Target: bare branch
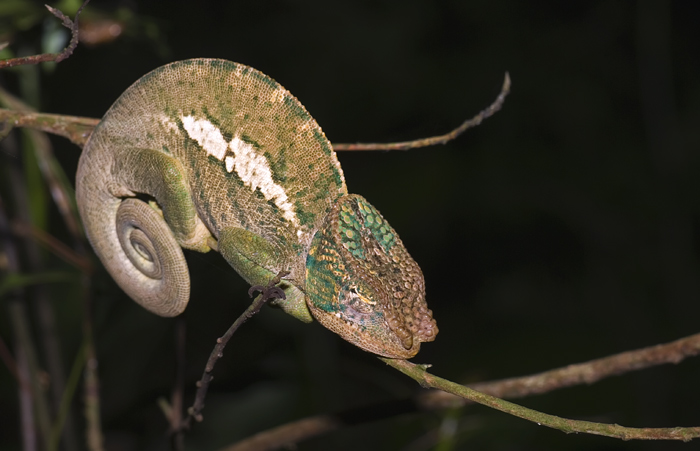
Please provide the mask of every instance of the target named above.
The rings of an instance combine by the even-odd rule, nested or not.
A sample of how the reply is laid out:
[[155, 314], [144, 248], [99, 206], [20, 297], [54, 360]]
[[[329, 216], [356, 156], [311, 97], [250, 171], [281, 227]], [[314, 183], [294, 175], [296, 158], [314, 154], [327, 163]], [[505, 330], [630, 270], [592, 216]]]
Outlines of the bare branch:
[[700, 427], [674, 428], [633, 428], [612, 424], [599, 423], [562, 418], [540, 412], [482, 393], [470, 388], [433, 375], [427, 372], [424, 366], [414, 364], [404, 360], [380, 358], [384, 362], [415, 380], [424, 388], [436, 388], [486, 406], [532, 422], [568, 433], [584, 433], [628, 440], [636, 439], [643, 440], [680, 440], [685, 442], [700, 437]]
[[4, 60], [0, 60], [0, 68], [10, 67], [29, 64], [36, 64], [42, 62], [49, 62], [54, 61], [58, 63], [69, 57], [73, 52], [79, 41], [79, 22], [78, 18], [84, 7], [88, 4], [90, 0], [85, 0], [76, 13], [75, 20], [71, 21], [67, 16], [60, 11], [47, 5], [44, 6], [55, 16], [61, 20], [63, 25], [71, 30], [71, 39], [68, 45], [61, 52], [56, 54], [52, 53], [48, 53], [24, 57], [12, 58]]
[[188, 410], [188, 417], [184, 420], [180, 429], [175, 433], [181, 433], [183, 429], [189, 428], [193, 419], [199, 422], [203, 420], [201, 413], [204, 406], [204, 400], [206, 396], [209, 384], [213, 378], [212, 372], [216, 363], [223, 355], [223, 350], [230, 339], [242, 324], [257, 313], [267, 301], [275, 297], [279, 297], [279, 289], [275, 286], [289, 273], [286, 271], [282, 271], [265, 287], [256, 286], [251, 288], [251, 293], [255, 290], [262, 292], [244, 312], [231, 326], [222, 337], [218, 338], [215, 347], [211, 353], [204, 370], [201, 380], [197, 382], [197, 390], [194, 403]]
[[409, 141], [390, 143], [343, 143], [333, 144], [333, 148], [337, 151], [362, 151], [393, 150], [407, 150], [440, 144], [444, 144], [456, 138], [468, 129], [477, 126], [485, 119], [491, 116], [501, 109], [506, 97], [510, 93], [511, 81], [508, 72], [506, 72], [500, 94], [492, 104], [472, 118], [464, 122], [458, 127], [450, 132], [443, 135]]
[[[527, 376], [511, 378], [468, 385], [473, 389], [496, 397], [513, 399], [550, 392], [558, 389], [585, 384], [589, 385], [608, 377], [615, 376], [659, 365], [672, 363], [676, 364], [689, 357], [697, 356], [700, 352], [700, 333], [671, 342], [626, 352], [582, 363], [569, 365], [565, 367]], [[459, 399], [443, 392], [431, 392], [424, 395], [422, 403], [428, 408], [450, 407], [455, 406], [456, 401], [459, 405], [465, 403], [465, 399]]]
[[98, 119], [51, 114], [9, 110], [0, 108], [0, 122], [6, 122], [12, 126], [17, 127], [26, 127], [62, 136], [70, 140], [74, 143], [82, 148], [86, 142], [95, 126], [99, 123]]

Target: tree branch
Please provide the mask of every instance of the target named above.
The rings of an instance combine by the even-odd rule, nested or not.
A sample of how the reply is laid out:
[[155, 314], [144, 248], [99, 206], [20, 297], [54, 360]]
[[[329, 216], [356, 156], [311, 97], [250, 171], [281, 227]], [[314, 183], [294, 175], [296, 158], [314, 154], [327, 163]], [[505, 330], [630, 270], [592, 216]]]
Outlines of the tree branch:
[[510, 93], [511, 81], [508, 72], [506, 72], [500, 94], [492, 104], [472, 118], [463, 122], [460, 126], [446, 134], [437, 136], [409, 141], [389, 143], [342, 143], [332, 144], [335, 151], [350, 151], [407, 150], [440, 144], [444, 144], [456, 138], [468, 129], [478, 126], [482, 121], [491, 116], [501, 109], [506, 97]]
[[[700, 334], [696, 334], [672, 342], [621, 353], [606, 357], [530, 375], [468, 385], [473, 389], [496, 397], [513, 399], [546, 393], [563, 388], [586, 384], [590, 385], [605, 378], [664, 364], [677, 364], [686, 358], [700, 355]], [[426, 408], [445, 408], [468, 403], [465, 400], [443, 392], [431, 392], [424, 394], [422, 402]]]
[[645, 440], [680, 440], [685, 442], [700, 437], [700, 427], [674, 428], [633, 428], [617, 425], [567, 419], [539, 412], [480, 392], [468, 387], [458, 384], [428, 373], [424, 366], [414, 364], [404, 360], [380, 358], [384, 362], [415, 380], [424, 388], [436, 388], [472, 401], [532, 422], [568, 433], [585, 433], [610, 437], [626, 440], [638, 439]]
[[10, 110], [0, 108], [0, 122], [6, 122], [14, 127], [26, 127], [43, 131], [65, 137], [77, 145], [82, 148], [92, 132], [95, 126], [99, 123], [99, 119], [52, 114]]

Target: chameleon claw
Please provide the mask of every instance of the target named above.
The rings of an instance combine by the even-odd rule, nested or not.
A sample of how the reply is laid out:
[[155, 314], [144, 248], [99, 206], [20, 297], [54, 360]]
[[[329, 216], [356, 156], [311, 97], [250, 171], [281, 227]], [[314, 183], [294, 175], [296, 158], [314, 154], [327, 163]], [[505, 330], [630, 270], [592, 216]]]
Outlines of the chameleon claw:
[[254, 285], [256, 286], [251, 286], [248, 292], [249, 297], [253, 298], [255, 293], [255, 292], [259, 292], [263, 293], [264, 292], [266, 287], [265, 287], [261, 285]]
[[248, 292], [249, 296], [252, 298], [255, 292], [259, 292], [265, 299], [269, 300], [274, 299], [278, 299], [285, 300], [286, 296], [283, 290], [276, 286], [269, 287], [265, 287], [258, 285], [250, 288]]
[[276, 286], [268, 289], [263, 292], [264, 293], [262, 294], [270, 299], [274, 298], [282, 300], [286, 300], [286, 295], [282, 289]]

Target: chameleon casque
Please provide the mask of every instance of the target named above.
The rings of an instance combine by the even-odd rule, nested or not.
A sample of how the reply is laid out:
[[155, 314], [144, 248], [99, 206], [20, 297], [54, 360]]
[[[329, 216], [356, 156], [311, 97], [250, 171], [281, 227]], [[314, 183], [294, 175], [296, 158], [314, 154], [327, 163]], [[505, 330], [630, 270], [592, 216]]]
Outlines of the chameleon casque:
[[162, 316], [176, 316], [184, 311], [190, 296], [189, 272], [181, 247], [202, 252], [216, 249], [249, 284], [262, 286], [283, 269], [290, 272], [280, 285], [287, 298], [274, 303], [303, 322], [316, 320], [348, 341], [372, 353], [393, 358], [410, 358], [418, 352], [421, 342], [433, 341], [439, 330], [426, 303], [422, 271], [404, 247], [396, 232], [362, 196], [348, 194], [341, 167], [330, 142], [300, 102], [274, 80], [249, 66], [218, 59], [192, 59], [162, 66], [139, 79], [120, 96], [96, 127], [82, 153], [77, 171], [76, 190], [78, 206], [89, 240], [105, 267], [123, 290], [145, 309]]

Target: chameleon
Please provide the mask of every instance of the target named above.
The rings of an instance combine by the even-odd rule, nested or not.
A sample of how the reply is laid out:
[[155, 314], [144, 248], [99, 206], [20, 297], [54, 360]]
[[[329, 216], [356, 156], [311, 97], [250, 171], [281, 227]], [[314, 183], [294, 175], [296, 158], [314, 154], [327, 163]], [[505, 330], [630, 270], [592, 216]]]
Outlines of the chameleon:
[[276, 81], [251, 67], [221, 59], [192, 59], [167, 64], [141, 77], [120, 96], [101, 119], [82, 150], [76, 175], [76, 201], [90, 244], [112, 278], [135, 302], [159, 316], [172, 317], [184, 312], [190, 296], [190, 278], [182, 248], [201, 252], [218, 251], [236, 272], [252, 285], [263, 285], [282, 270], [290, 272], [279, 285], [286, 297], [272, 302], [302, 322], [316, 321], [352, 344], [380, 356], [405, 359], [415, 356], [423, 342], [433, 341], [439, 330], [425, 299], [425, 282], [420, 268], [407, 251], [396, 232], [364, 197], [348, 193], [342, 168], [329, 140], [302, 104]]

